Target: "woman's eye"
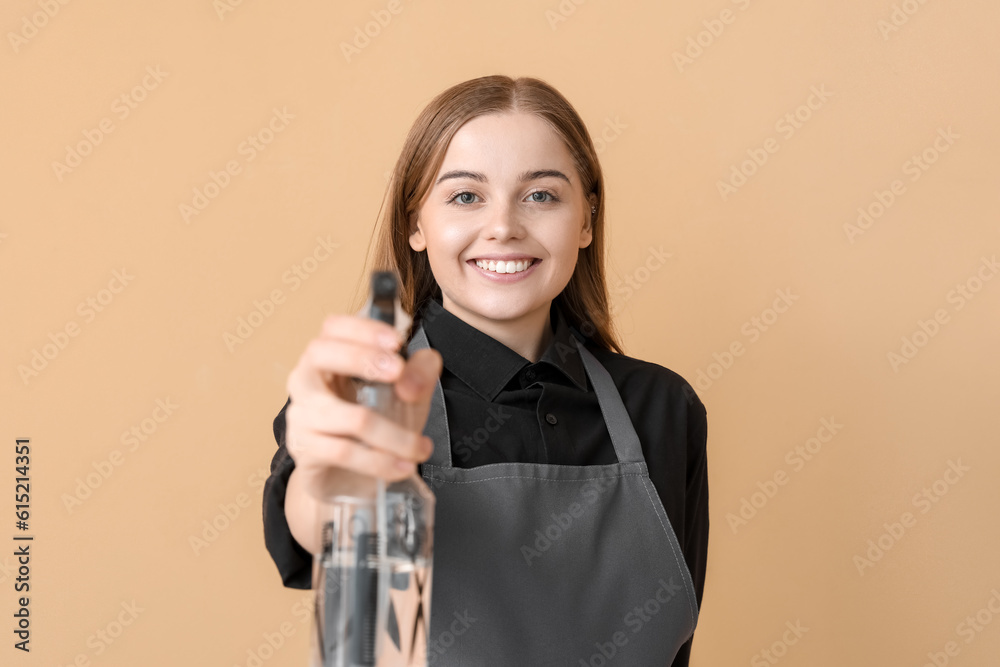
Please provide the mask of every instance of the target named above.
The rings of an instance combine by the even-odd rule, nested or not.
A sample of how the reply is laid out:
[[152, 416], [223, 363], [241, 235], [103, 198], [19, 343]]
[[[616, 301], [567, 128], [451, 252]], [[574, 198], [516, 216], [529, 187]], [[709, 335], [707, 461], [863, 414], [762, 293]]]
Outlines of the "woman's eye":
[[464, 205], [468, 205], [475, 202], [476, 194], [466, 191], [457, 193], [450, 198], [447, 203], [451, 204], [458, 200], [458, 203]]
[[538, 203], [547, 203], [559, 200], [552, 193], [545, 191], [536, 191], [530, 195], [533, 202]]

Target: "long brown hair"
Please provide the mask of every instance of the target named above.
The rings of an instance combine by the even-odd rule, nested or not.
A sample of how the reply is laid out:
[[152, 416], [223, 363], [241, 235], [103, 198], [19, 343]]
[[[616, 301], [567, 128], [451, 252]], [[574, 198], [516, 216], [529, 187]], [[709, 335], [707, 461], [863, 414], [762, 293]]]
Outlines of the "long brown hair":
[[441, 298], [441, 290], [432, 273], [426, 252], [417, 253], [409, 246], [410, 226], [442, 163], [451, 140], [460, 127], [473, 118], [492, 113], [516, 112], [533, 113], [547, 122], [564, 141], [573, 159], [585, 196], [595, 195], [597, 211], [592, 222], [592, 242], [580, 250], [576, 268], [566, 287], [555, 299], [572, 326], [590, 341], [603, 348], [624, 354], [609, 312], [604, 263], [604, 188], [603, 175], [591, 137], [584, 123], [572, 105], [552, 86], [536, 78], [491, 75], [462, 82], [444, 91], [431, 101], [412, 126], [392, 173], [378, 221], [377, 229], [373, 230], [374, 248], [370, 245], [366, 265], [352, 311], [359, 312], [368, 297], [368, 278], [372, 270], [391, 270], [399, 276], [399, 294], [402, 307], [413, 319], [406, 340], [411, 338], [421, 319], [425, 305], [434, 297]]

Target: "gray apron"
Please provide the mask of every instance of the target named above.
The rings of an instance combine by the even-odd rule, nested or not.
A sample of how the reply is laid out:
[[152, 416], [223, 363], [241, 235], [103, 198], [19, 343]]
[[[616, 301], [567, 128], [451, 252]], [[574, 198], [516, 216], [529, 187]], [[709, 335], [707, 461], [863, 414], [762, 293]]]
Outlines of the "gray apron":
[[[434, 452], [422, 468], [422, 476], [436, 496], [428, 665], [448, 667], [627, 666], [667, 667], [694, 631], [699, 611], [693, 583], [677, 539], [649, 476], [638, 437], [612, 379], [597, 359], [574, 337], [594, 389], [619, 462], [614, 464], [582, 466], [527, 463], [494, 463], [471, 468], [453, 467], [448, 423], [442, 386], [438, 379], [424, 433], [434, 441]], [[410, 354], [430, 345], [421, 324], [407, 347]]]

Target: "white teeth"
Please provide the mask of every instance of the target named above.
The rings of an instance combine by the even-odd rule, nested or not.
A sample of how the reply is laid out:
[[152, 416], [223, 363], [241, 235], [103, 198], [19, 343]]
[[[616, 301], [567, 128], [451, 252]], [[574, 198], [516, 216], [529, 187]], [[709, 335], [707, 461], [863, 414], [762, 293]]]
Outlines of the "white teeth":
[[481, 268], [501, 274], [521, 272], [530, 266], [534, 260], [503, 261], [483, 260], [477, 260], [476, 264]]

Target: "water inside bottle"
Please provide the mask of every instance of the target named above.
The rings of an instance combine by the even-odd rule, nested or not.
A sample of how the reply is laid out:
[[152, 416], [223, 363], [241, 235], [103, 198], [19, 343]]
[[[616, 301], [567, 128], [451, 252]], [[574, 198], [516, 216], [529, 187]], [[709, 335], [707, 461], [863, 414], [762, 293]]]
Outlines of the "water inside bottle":
[[[393, 531], [389, 531], [385, 556], [381, 556], [376, 532], [370, 530], [374, 517], [373, 507], [360, 503], [342, 503], [334, 508], [334, 516], [323, 524], [323, 555], [315, 561], [314, 583], [317, 593], [313, 640], [313, 667], [406, 667], [426, 665], [432, 567], [429, 558], [429, 546], [420, 542], [418, 529], [424, 529], [413, 521], [420, 502], [404, 494], [389, 494]], [[388, 601], [381, 633], [376, 611], [380, 568], [385, 568]]]

